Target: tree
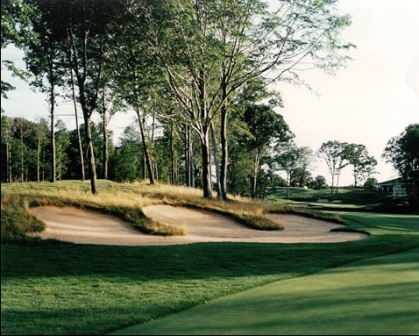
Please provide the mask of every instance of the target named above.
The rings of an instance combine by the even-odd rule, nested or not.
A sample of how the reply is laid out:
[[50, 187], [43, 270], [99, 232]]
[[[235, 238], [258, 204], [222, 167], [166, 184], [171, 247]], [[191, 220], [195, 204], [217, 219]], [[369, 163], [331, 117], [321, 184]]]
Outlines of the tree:
[[[291, 175], [291, 179], [290, 186], [295, 187], [303, 187], [307, 186], [308, 180], [309, 182], [312, 177], [311, 176], [310, 170], [309, 172], [308, 167], [309, 162], [308, 161], [307, 166], [304, 164], [300, 167], [296, 168], [294, 171]], [[310, 151], [310, 156], [311, 154], [311, 149]]]
[[109, 136], [108, 125], [112, 117], [119, 111], [123, 108], [123, 103], [119, 96], [115, 92], [111, 90], [106, 90], [109, 89], [108, 84], [104, 84], [100, 90], [100, 103], [98, 103], [99, 108], [98, 108], [102, 118], [101, 124], [102, 128], [103, 142], [102, 151], [103, 175], [103, 179], [108, 179], [109, 150]]
[[169, 90], [182, 107], [181, 113], [186, 123], [190, 124], [200, 136], [201, 142], [204, 183], [204, 197], [210, 197], [209, 174], [208, 132], [212, 121], [216, 115], [220, 115], [220, 135], [222, 152], [221, 161], [221, 181], [224, 199], [226, 198], [228, 153], [227, 128], [228, 115], [233, 106], [232, 102], [244, 85], [256, 78], [261, 78], [265, 86], [279, 80], [300, 82], [298, 73], [303, 64], [332, 71], [342, 65], [347, 58], [339, 54], [340, 51], [349, 49], [352, 45], [340, 43], [339, 31], [350, 24], [348, 17], [335, 15], [334, 1], [285, 1], [271, 9], [263, 2], [257, 0], [237, 1], [171, 1], [155, 7], [160, 11], [152, 25], [152, 33], [150, 40], [154, 47], [157, 62], [165, 71]]
[[267, 105], [251, 105], [246, 107], [244, 114], [244, 120], [249, 129], [250, 135], [244, 145], [253, 153], [253, 162], [252, 191], [251, 195], [254, 199], [256, 197], [257, 179], [263, 156], [266, 155], [266, 150], [269, 145], [278, 146], [288, 141], [294, 136], [282, 116], [278, 114]]
[[307, 173], [307, 170], [313, 155], [312, 150], [307, 147], [298, 147], [292, 140], [283, 146], [276, 149], [276, 154], [273, 159], [273, 162], [277, 170], [285, 171], [287, 175], [288, 197], [289, 199], [289, 194], [293, 179], [297, 174], [302, 172]]
[[[37, 181], [39, 182], [42, 180], [44, 180], [45, 176], [44, 170], [45, 162], [45, 149], [47, 141], [47, 136], [49, 132], [47, 121], [43, 118], [41, 118], [37, 124], [36, 130], [37, 138]], [[42, 173], [42, 179], [41, 178], [41, 171]]]
[[308, 187], [314, 189], [314, 190], [318, 190], [325, 189], [327, 186], [326, 178], [324, 176], [318, 175], [309, 183], [308, 182]]
[[[1, 49], [5, 48], [11, 44], [19, 48], [25, 45], [29, 41], [36, 39], [36, 37], [32, 29], [32, 23], [33, 19], [38, 17], [38, 14], [31, 5], [20, 0], [3, 0], [1, 3]], [[15, 67], [14, 62], [10, 60], [2, 59], [2, 66], [4, 65], [10, 72], [11, 70], [13, 76], [16, 76], [26, 81], [28, 78], [28, 74], [24, 71]], [[16, 88], [9, 83], [1, 80], [1, 97], [7, 99], [7, 92]]]
[[120, 27], [114, 41], [116, 49], [113, 66], [115, 71], [112, 74], [117, 83], [117, 93], [133, 108], [136, 113], [141, 136], [143, 152], [146, 168], [143, 172], [145, 176], [147, 171], [150, 184], [155, 184], [155, 173], [151, 142], [155, 139], [149, 139], [147, 132], [147, 124], [150, 114], [155, 121], [155, 107], [154, 100], [157, 95], [155, 91], [161, 92], [161, 71], [158, 66], [158, 63], [150, 50], [150, 28], [147, 24], [147, 16], [146, 3], [136, 1], [131, 3], [128, 11], [124, 14], [124, 26]]
[[142, 178], [143, 173], [141, 170], [143, 159], [142, 152], [143, 154], [142, 148], [141, 133], [131, 126], [128, 126], [124, 131], [121, 140], [121, 145], [117, 149], [112, 159], [112, 172], [113, 178], [117, 181], [134, 181]]
[[105, 43], [106, 38], [113, 34], [111, 23], [115, 23], [119, 18], [118, 13], [126, 8], [124, 0], [109, 0], [105, 1], [87, 0], [58, 1], [52, 0], [33, 0], [42, 12], [42, 19], [46, 26], [50, 28], [53, 36], [59, 43], [65, 53], [69, 68], [73, 71], [78, 89], [79, 100], [83, 114], [85, 127], [85, 137], [87, 145], [87, 153], [90, 174], [91, 190], [93, 194], [97, 194], [97, 181], [96, 164], [91, 129], [91, 117], [97, 106], [100, 84], [103, 72], [103, 66], [105, 54], [105, 48], [113, 45]]
[[21, 117], [17, 118], [8, 118], [10, 123], [5, 125], [8, 129], [8, 134], [6, 134], [5, 140], [9, 142], [9, 181], [14, 181], [19, 180], [22, 182], [36, 179], [37, 155], [37, 125]]
[[11, 157], [12, 149], [12, 121], [6, 116], [1, 115], [1, 142], [2, 146], [1, 151], [2, 157], [1, 161], [2, 173], [2, 181], [11, 182], [13, 181], [12, 172], [12, 155]]
[[52, 16], [57, 14], [50, 2], [39, 0], [31, 0], [33, 5], [42, 13], [42, 20], [35, 18], [32, 23], [33, 30], [39, 38], [30, 40], [26, 43], [25, 52], [25, 58], [26, 66], [35, 77], [35, 80], [31, 82], [32, 86], [47, 94], [47, 100], [50, 110], [50, 141], [52, 158], [51, 163], [51, 182], [55, 182], [57, 174], [56, 169], [57, 164], [56, 160], [55, 117], [55, 112], [57, 92], [56, 87], [63, 84], [63, 59], [64, 55], [59, 44], [61, 42], [59, 37], [54, 30], [52, 24], [53, 21]]
[[70, 143], [70, 139], [69, 134], [63, 121], [59, 119], [55, 125], [57, 130], [56, 133], [57, 146], [56, 147], [56, 155], [57, 167], [56, 172], [58, 181], [59, 179], [60, 181], [67, 171], [69, 160], [66, 151]]
[[390, 138], [383, 152], [382, 156], [387, 162], [391, 163], [401, 176], [406, 184], [408, 196], [411, 204], [414, 208], [419, 208], [419, 124], [409, 124], [399, 136]]
[[363, 187], [368, 190], [372, 190], [373, 191], [377, 189], [378, 182], [376, 178], [370, 178], [372, 177], [368, 178], [367, 179], [364, 184]]
[[77, 135], [77, 139], [78, 149], [80, 160], [80, 166], [79, 164], [81, 175], [81, 180], [84, 181], [85, 179], [85, 172], [84, 157], [81, 137], [80, 132], [79, 122], [78, 115], [77, 100], [75, 91], [74, 78], [73, 69], [70, 69], [70, 80], [72, 96], [73, 103], [75, 115], [75, 123]]
[[375, 166], [378, 164], [374, 157], [369, 155], [365, 145], [359, 144], [348, 144], [345, 150], [349, 164], [353, 165], [354, 186], [357, 187], [358, 183], [363, 181], [375, 172]]
[[[331, 187], [331, 194], [335, 190], [336, 193], [339, 181], [340, 171], [349, 164], [348, 158], [346, 150], [347, 146], [347, 143], [340, 142], [336, 140], [332, 141], [328, 141], [322, 144], [320, 148], [317, 153], [318, 156], [325, 161], [328, 167], [329, 171], [331, 175], [332, 182]], [[337, 178], [336, 189], [334, 184], [336, 176]]]

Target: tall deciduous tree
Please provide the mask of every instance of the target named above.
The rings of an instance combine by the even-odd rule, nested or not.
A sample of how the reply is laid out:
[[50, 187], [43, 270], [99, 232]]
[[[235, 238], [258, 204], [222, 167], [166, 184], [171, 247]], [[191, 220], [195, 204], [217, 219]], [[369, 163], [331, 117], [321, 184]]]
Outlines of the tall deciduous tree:
[[63, 46], [70, 67], [74, 72], [78, 89], [79, 99], [83, 113], [85, 128], [85, 136], [87, 144], [87, 154], [90, 172], [91, 190], [93, 194], [97, 194], [97, 178], [95, 157], [91, 131], [91, 117], [97, 106], [100, 80], [102, 76], [105, 51], [105, 38], [112, 34], [110, 22], [115, 22], [119, 16], [115, 15], [124, 8], [125, 2], [121, 0], [98, 1], [94, 0], [74, 0], [66, 1], [44, 0], [36, 0], [41, 10], [47, 6], [49, 15], [43, 15], [42, 20], [48, 20], [48, 26], [56, 38]]
[[293, 141], [289, 141], [288, 143], [282, 146], [278, 146], [277, 151], [276, 149], [277, 154], [273, 158], [273, 163], [276, 164], [277, 169], [280, 170], [285, 171], [287, 176], [288, 198], [290, 197], [289, 194], [292, 181], [295, 176], [298, 172], [302, 173], [306, 173], [309, 165], [312, 159], [313, 154], [311, 149], [307, 147], [298, 147]]
[[373, 156], [370, 156], [365, 146], [361, 144], [348, 144], [346, 148], [346, 153], [349, 163], [349, 164], [353, 166], [354, 186], [357, 187], [358, 183], [363, 181], [375, 172], [375, 167], [377, 164], [377, 162]]
[[406, 184], [409, 197], [411, 203], [415, 208], [419, 209], [419, 124], [409, 124], [399, 136], [392, 137], [387, 144], [382, 155], [388, 162], [392, 164], [402, 177]]
[[[331, 189], [332, 194], [338, 186], [339, 182], [339, 177], [342, 169], [347, 166], [349, 162], [346, 150], [347, 146], [347, 143], [340, 142], [336, 140], [324, 142], [318, 151], [317, 155], [326, 162], [328, 168], [331, 175], [331, 182], [332, 180]], [[335, 187], [335, 177], [337, 177], [337, 182]]]
[[252, 198], [256, 196], [257, 179], [261, 163], [262, 157], [266, 154], [266, 150], [270, 145], [275, 146], [281, 146], [281, 144], [290, 140], [294, 136], [282, 116], [278, 114], [266, 105], [251, 105], [246, 108], [244, 115], [244, 120], [248, 126], [251, 136], [251, 137], [247, 142], [246, 147], [253, 152], [253, 164], [252, 191]]
[[56, 150], [55, 127], [56, 123], [55, 114], [57, 95], [57, 87], [63, 85], [64, 69], [63, 59], [64, 55], [62, 51], [60, 37], [56, 32], [52, 24], [53, 18], [57, 13], [52, 3], [48, 1], [36, 0], [30, 2], [42, 15], [42, 20], [34, 19], [32, 25], [34, 31], [39, 38], [30, 40], [26, 45], [25, 52], [25, 60], [27, 67], [34, 75], [35, 79], [31, 84], [36, 88], [47, 94], [47, 99], [50, 110], [50, 140], [52, 160], [51, 161], [51, 182], [55, 182], [57, 177], [56, 168]]
[[[38, 15], [37, 11], [29, 4], [20, 0], [3, 0], [1, 3], [1, 49], [5, 48], [12, 43], [16, 47], [21, 48], [26, 45], [30, 41], [37, 39], [32, 28], [32, 21], [39, 16]], [[13, 73], [11, 74], [24, 80], [28, 80], [28, 75], [24, 70], [16, 68], [12, 60], [2, 59], [2, 65], [3, 66]], [[7, 92], [16, 88], [9, 83], [1, 80], [1, 97], [7, 99]], [[1, 110], [3, 113], [3, 108]]]
[[[156, 43], [156, 57], [165, 68], [169, 85], [174, 95], [184, 107], [185, 116], [200, 135], [203, 155], [204, 178], [208, 170], [208, 132], [210, 123], [216, 114], [221, 113], [221, 143], [222, 147], [221, 174], [223, 198], [226, 198], [228, 153], [227, 146], [227, 122], [232, 100], [243, 85], [254, 78], [263, 77], [265, 85], [281, 80], [299, 82], [299, 69], [310, 67], [318, 67], [328, 71], [336, 70], [347, 58], [338, 52], [348, 49], [353, 45], [340, 42], [340, 31], [350, 24], [349, 17], [336, 15], [335, 1], [302, 0], [298, 1], [283, 1], [271, 8], [261, 1], [255, 0], [239, 1], [183, 1], [175, 0], [167, 3], [162, 20], [155, 24], [156, 36], [150, 40]], [[204, 197], [210, 197], [208, 189], [204, 183]]]

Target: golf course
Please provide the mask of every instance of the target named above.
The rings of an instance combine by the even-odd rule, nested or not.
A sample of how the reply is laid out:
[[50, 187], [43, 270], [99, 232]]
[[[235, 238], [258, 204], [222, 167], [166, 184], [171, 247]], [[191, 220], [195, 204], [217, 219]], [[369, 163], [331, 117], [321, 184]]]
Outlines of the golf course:
[[[2, 284], [1, 318], [2, 334], [214, 334], [372, 334], [419, 334], [419, 216], [415, 214], [397, 214], [345, 211], [322, 211], [303, 208], [295, 202], [262, 202], [233, 198], [229, 201], [203, 200], [198, 191], [190, 188], [140, 183], [119, 184], [100, 180], [100, 195], [92, 195], [86, 192], [89, 183], [80, 181], [62, 181], [52, 185], [48, 183], [9, 184], [2, 186]], [[48, 213], [55, 211], [51, 218], [42, 218], [41, 211]], [[290, 218], [305, 219], [293, 223]], [[169, 223], [172, 216], [179, 223]], [[149, 210], [154, 208], [162, 218]], [[259, 224], [266, 228], [250, 228]]]

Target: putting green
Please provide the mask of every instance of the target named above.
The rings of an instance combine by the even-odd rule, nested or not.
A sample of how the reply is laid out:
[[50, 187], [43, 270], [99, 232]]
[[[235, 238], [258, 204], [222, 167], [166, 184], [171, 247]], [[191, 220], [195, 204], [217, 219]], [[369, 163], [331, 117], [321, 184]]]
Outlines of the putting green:
[[300, 278], [281, 281], [217, 299], [185, 311], [143, 324], [117, 331], [114, 335], [142, 334], [146, 335], [193, 334], [197, 335], [250, 334], [305, 334], [320, 335], [335, 334], [384, 335], [419, 334], [419, 248], [401, 253], [365, 260]]

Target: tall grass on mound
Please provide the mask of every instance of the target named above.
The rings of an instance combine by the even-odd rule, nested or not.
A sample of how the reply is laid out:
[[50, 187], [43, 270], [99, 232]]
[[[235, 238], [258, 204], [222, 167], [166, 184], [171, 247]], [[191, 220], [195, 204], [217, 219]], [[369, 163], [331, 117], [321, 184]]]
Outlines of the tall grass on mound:
[[[231, 218], [239, 223], [253, 229], [262, 230], [284, 230], [284, 224], [273, 222], [266, 218], [265, 213], [291, 213], [334, 222], [343, 223], [340, 219], [321, 213], [282, 204], [271, 204], [246, 198], [233, 198], [232, 196], [226, 201], [215, 199], [203, 199], [200, 189], [181, 186], [172, 186], [163, 184], [149, 185], [140, 182], [132, 183], [117, 183], [103, 180], [99, 180], [99, 195], [91, 195], [88, 181], [60, 181], [53, 184], [48, 182], [40, 183], [17, 183], [5, 184], [2, 190], [2, 208], [9, 209], [9, 197], [14, 197], [18, 200], [12, 208], [19, 211], [22, 216], [26, 216], [26, 223], [31, 217], [22, 204], [26, 203], [32, 206], [41, 206], [45, 205], [58, 206], [71, 206], [88, 209], [114, 215], [132, 224], [137, 229], [144, 233], [156, 235], [186, 235], [184, 228], [161, 224], [145, 216], [141, 209], [149, 205], [158, 204], [165, 204], [192, 208], [214, 212]], [[2, 230], [14, 231], [10, 227], [15, 221], [16, 215], [8, 210], [4, 214], [5, 221], [8, 225], [2, 226]]]
[[[56, 206], [60, 207], [69, 206], [96, 211], [103, 213], [114, 215], [132, 224], [134, 228], [144, 233], [156, 235], [168, 236], [175, 235], [186, 235], [184, 229], [165, 225], [154, 221], [144, 215], [141, 209], [144, 206], [159, 202], [151, 198], [134, 193], [129, 190], [125, 191], [110, 189], [103, 190], [99, 195], [93, 195], [85, 190], [85, 184], [81, 182], [70, 183], [58, 183], [51, 187], [52, 184], [48, 183], [34, 184], [36, 183], [16, 184], [6, 185], [2, 191], [2, 239], [5, 232], [5, 239], [14, 239], [18, 236], [13, 232], [19, 232], [22, 239], [22, 232], [26, 232], [43, 231], [44, 224], [37, 220], [27, 212], [28, 205], [32, 207], [37, 206]], [[31, 222], [41, 224], [43, 228], [35, 230], [21, 224], [22, 222]], [[15, 212], [26, 219], [25, 221], [17, 218]], [[11, 233], [6, 235], [6, 231]]]
[[141, 209], [146, 206], [156, 204], [167, 204], [211, 211], [227, 216], [252, 229], [265, 230], [283, 230], [283, 225], [271, 221], [263, 216], [266, 206], [261, 202], [253, 202], [247, 199], [223, 201], [215, 199], [210, 200], [202, 198], [201, 189], [179, 186], [173, 186], [161, 184], [149, 185], [142, 183], [108, 183], [102, 180], [100, 184], [99, 195], [92, 195], [87, 182], [77, 181], [67, 181], [52, 183], [35, 183], [11, 184], [6, 186], [6, 194], [18, 195], [27, 201], [32, 206], [52, 205], [59, 206], [72, 206], [94, 210], [115, 215], [133, 224], [135, 228], [147, 234], [164, 235], [186, 235], [184, 229], [155, 222], [144, 215]]
[[2, 194], [1, 201], [1, 241], [11, 241], [24, 240], [26, 236], [26, 233], [40, 232], [45, 229], [45, 224], [34, 217], [28, 214], [27, 210], [28, 206], [26, 202], [18, 197], [8, 196], [3, 197]]

